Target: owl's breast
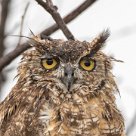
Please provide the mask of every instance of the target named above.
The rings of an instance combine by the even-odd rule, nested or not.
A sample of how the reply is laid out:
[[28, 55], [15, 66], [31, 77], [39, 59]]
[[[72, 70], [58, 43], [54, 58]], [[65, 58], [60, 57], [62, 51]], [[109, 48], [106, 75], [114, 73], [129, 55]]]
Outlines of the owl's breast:
[[59, 105], [57, 106], [49, 105], [49, 103], [46, 103], [40, 113], [40, 117], [38, 118], [41, 120], [44, 130], [43, 128], [44, 135], [42, 136], [106, 136], [111, 134], [117, 136], [115, 135], [121, 136], [121, 134], [123, 130], [123, 124], [119, 115], [114, 119], [108, 119], [104, 116], [109, 116], [105, 114], [109, 114], [111, 113], [106, 112], [104, 108], [102, 103], [97, 99], [93, 98], [86, 102], [80, 101], [81, 102], [69, 101], [65, 101]]

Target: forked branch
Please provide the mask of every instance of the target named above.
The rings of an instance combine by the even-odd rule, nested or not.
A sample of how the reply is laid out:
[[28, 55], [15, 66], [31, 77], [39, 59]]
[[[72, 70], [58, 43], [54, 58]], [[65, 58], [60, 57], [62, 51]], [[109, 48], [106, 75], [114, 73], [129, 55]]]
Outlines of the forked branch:
[[46, 0], [46, 2], [45, 2], [41, 0], [36, 0], [46, 11], [50, 13], [53, 18], [58, 25], [59, 27], [67, 38], [67, 39], [71, 39], [74, 40], [74, 37], [66, 25], [64, 21], [61, 17], [59, 13], [57, 11], [57, 7], [53, 5], [52, 1], [50, 0]]
[[[77, 17], [84, 11], [88, 8], [94, 3], [97, 1], [95, 0], [87, 0], [85, 1], [70, 13], [63, 18], [64, 22], [67, 24], [73, 20]], [[56, 24], [54, 24], [48, 28], [41, 33], [48, 36], [50, 35], [54, 32], [58, 30], [59, 28], [60, 27]]]

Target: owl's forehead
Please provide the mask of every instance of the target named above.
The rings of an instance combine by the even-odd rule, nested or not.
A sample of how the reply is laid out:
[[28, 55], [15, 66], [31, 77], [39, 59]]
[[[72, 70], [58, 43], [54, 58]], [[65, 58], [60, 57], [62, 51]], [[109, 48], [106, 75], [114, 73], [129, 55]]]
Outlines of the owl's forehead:
[[52, 41], [52, 43], [50, 45], [49, 49], [45, 52], [46, 56], [55, 56], [60, 58], [64, 61], [66, 62], [71, 61], [75, 61], [86, 52], [88, 52], [89, 43], [85, 41], [81, 42], [82, 41], [78, 41], [68, 40], [70, 41], [54, 40], [56, 41]]

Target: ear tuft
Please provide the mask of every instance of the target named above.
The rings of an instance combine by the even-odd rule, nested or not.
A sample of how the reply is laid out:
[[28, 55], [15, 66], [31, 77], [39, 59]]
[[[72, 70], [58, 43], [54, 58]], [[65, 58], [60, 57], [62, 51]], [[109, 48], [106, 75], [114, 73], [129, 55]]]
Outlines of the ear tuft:
[[90, 43], [91, 45], [91, 53], [90, 51], [91, 54], [89, 55], [93, 55], [94, 54], [101, 49], [104, 45], [104, 44], [109, 36], [110, 36], [110, 33], [108, 29], [106, 30], [105, 30], [101, 33]]
[[105, 42], [110, 35], [110, 33], [109, 29], [107, 29], [103, 31], [99, 36], [100, 37], [99, 41], [101, 44], [105, 43]]

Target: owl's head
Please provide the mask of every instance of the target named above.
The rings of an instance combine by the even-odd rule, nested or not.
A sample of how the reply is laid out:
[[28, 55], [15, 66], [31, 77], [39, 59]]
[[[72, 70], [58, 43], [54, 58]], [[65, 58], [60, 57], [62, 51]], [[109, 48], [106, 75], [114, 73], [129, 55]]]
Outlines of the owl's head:
[[24, 77], [24, 74], [27, 81], [27, 77], [37, 84], [37, 86], [50, 86], [51, 88], [56, 87], [58, 91], [63, 90], [63, 92], [68, 93], [72, 93], [77, 92], [82, 89], [82, 95], [86, 95], [88, 94], [87, 90], [94, 91], [100, 89], [104, 86], [107, 79], [110, 73], [111, 66], [110, 61], [110, 59], [100, 51], [109, 35], [109, 31], [104, 31], [94, 39], [90, 42], [83, 41], [83, 42], [79, 41], [67, 40], [69, 41], [58, 40], [54, 40], [40, 39], [36, 37], [33, 42], [34, 49], [26, 52], [24, 55], [21, 67], [23, 69], [23, 73], [21, 69], [21, 73]]

